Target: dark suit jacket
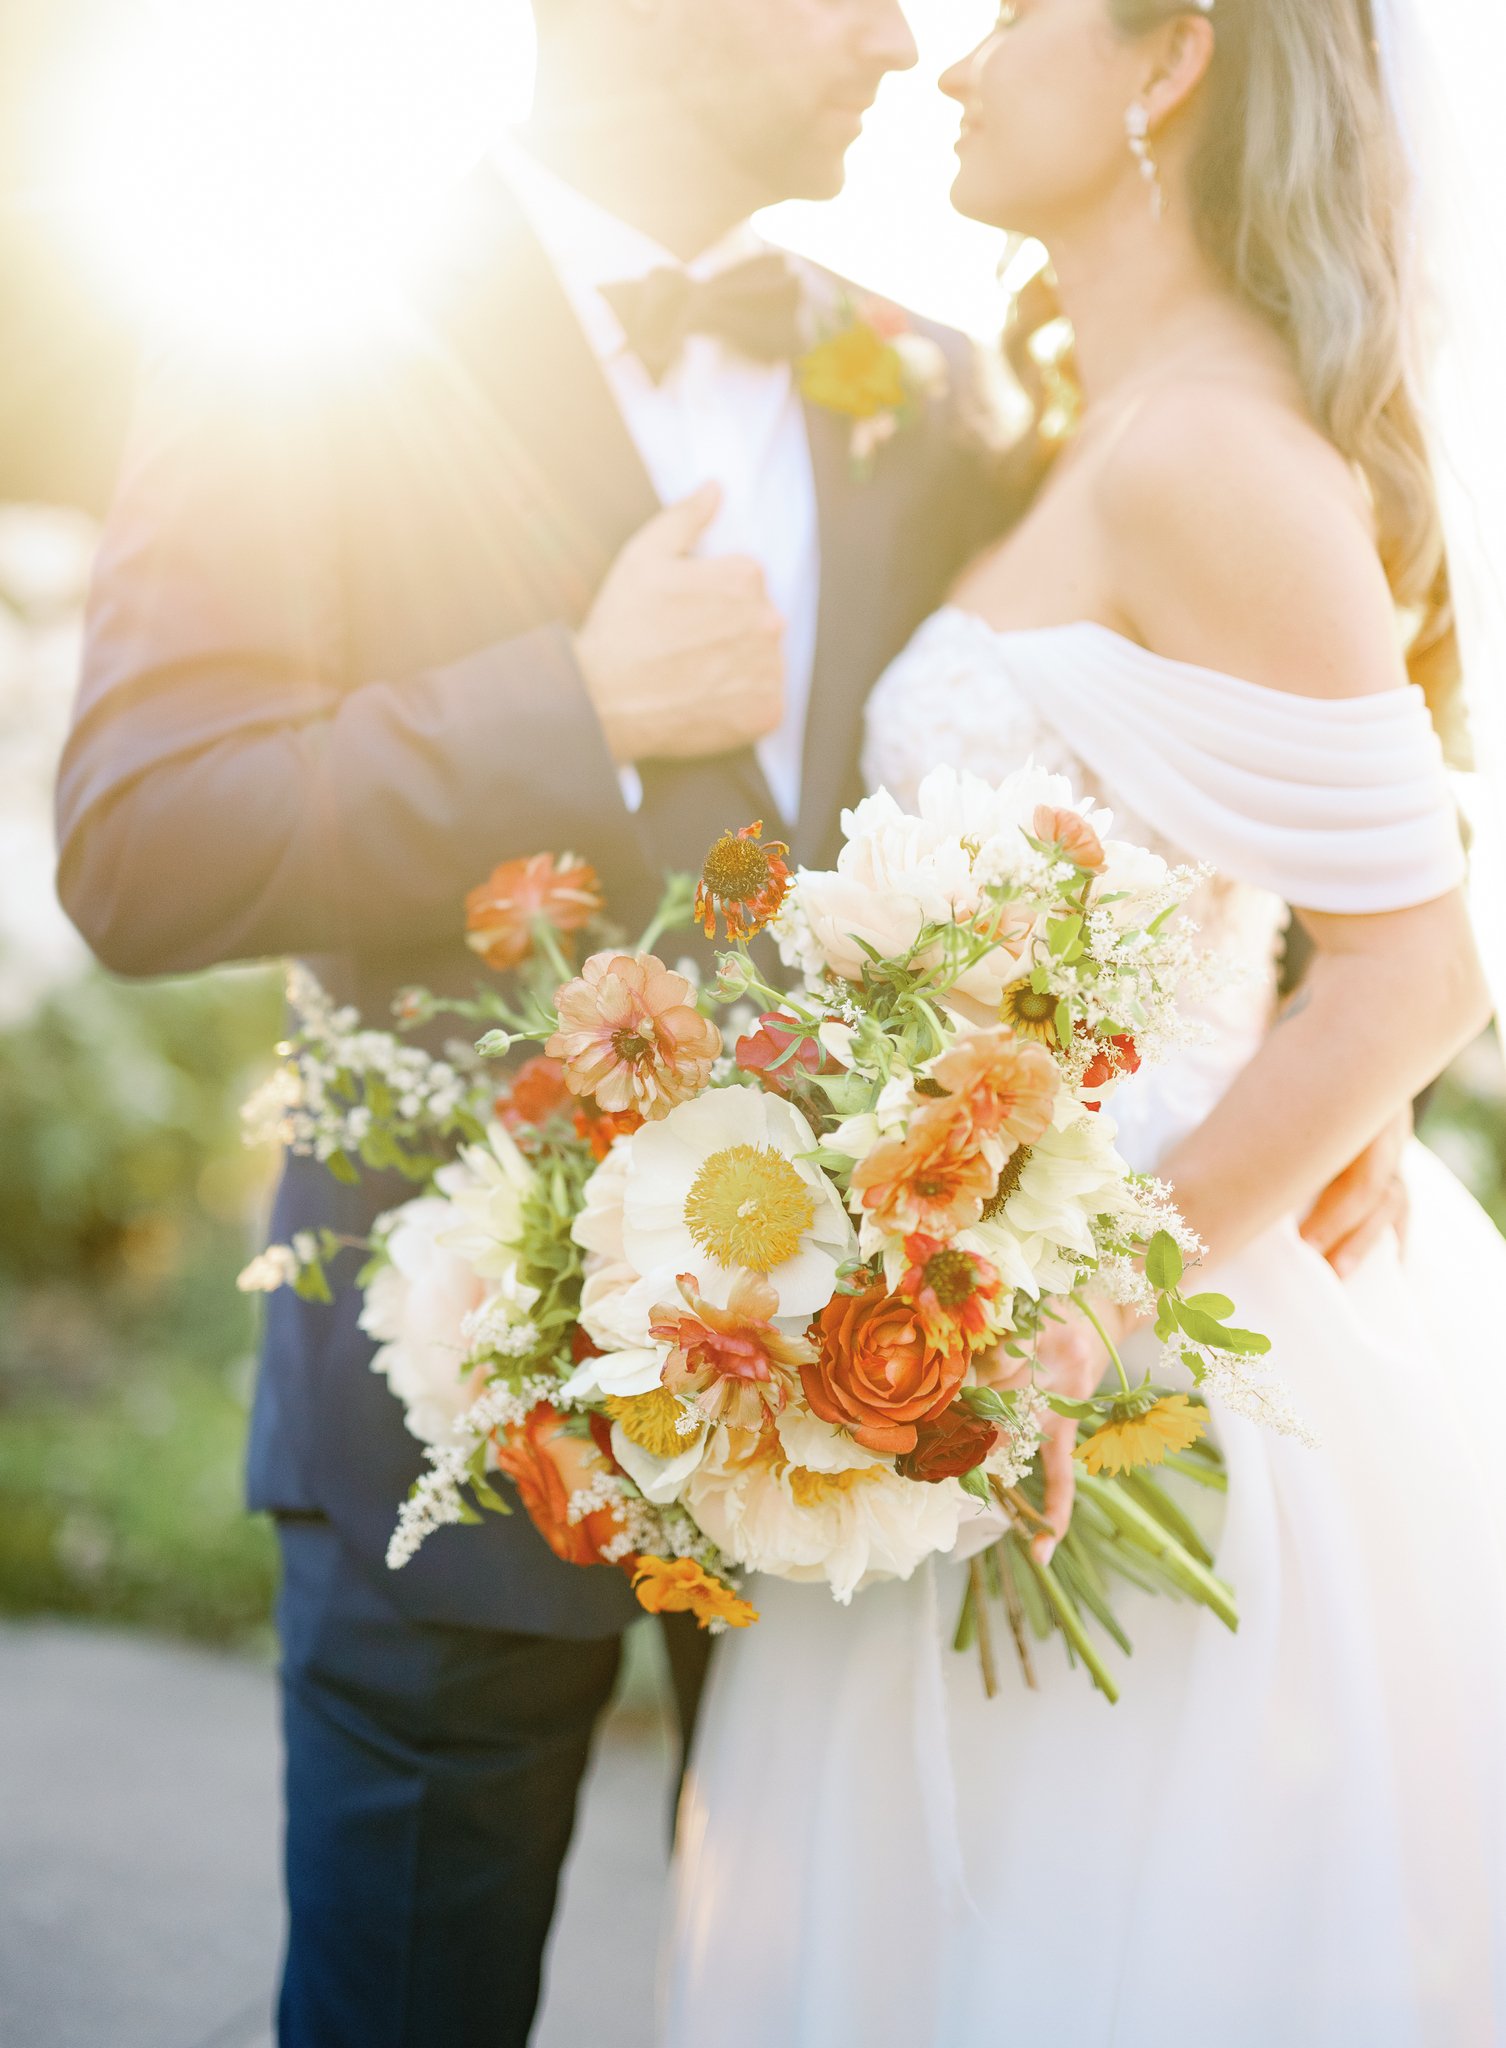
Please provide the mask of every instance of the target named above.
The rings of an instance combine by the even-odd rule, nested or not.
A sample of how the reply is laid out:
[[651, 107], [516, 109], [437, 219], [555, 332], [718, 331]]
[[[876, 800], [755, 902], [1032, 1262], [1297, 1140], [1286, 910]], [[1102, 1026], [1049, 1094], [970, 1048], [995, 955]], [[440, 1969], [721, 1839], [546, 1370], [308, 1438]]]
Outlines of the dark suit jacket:
[[[100, 553], [79, 702], [59, 781], [60, 891], [69, 911], [108, 967], [147, 976], [267, 955], [305, 955], [329, 988], [379, 1024], [400, 985], [468, 991], [476, 964], [459, 943], [462, 895], [500, 860], [546, 848], [575, 851], [596, 866], [625, 927], [647, 916], [667, 867], [693, 868], [720, 829], [776, 813], [751, 752], [696, 763], [643, 763], [644, 808], [630, 815], [574, 660], [570, 630], [621, 545], [658, 506], [601, 372], [550, 268], [497, 177], [473, 181], [442, 272], [379, 351], [319, 372], [155, 366]], [[954, 398], [939, 402], [881, 452], [870, 481], [851, 476], [846, 422], [812, 407], [808, 421], [819, 494], [822, 595], [797, 852], [809, 863], [832, 857], [843, 803], [853, 799], [864, 695], [997, 518]], [[332, 1309], [272, 1298], [248, 1462], [253, 1507], [326, 1513], [374, 1569], [421, 1457], [355, 1323], [359, 1300], [347, 1283]], [[636, 1611], [622, 1575], [560, 1565], [520, 1514], [434, 1538], [393, 1587], [416, 1615], [580, 1637], [614, 1632]], [[312, 1161], [290, 1160], [276, 1204], [274, 1237], [323, 1221], [358, 1236], [400, 1188], [341, 1189]], [[957, 337], [946, 337], [961, 390], [967, 372]]]

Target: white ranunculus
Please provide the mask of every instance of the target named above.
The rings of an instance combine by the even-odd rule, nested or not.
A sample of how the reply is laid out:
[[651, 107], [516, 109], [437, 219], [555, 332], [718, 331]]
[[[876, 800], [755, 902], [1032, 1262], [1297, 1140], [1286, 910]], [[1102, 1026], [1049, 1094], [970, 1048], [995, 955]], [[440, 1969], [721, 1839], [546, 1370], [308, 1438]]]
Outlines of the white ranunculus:
[[1081, 1275], [1080, 1259], [1096, 1256], [1092, 1225], [1096, 1216], [1137, 1214], [1138, 1204], [1127, 1182], [1129, 1169], [1115, 1147], [1116, 1126], [1108, 1114], [1092, 1112], [1065, 1092], [1059, 1096], [1051, 1127], [1031, 1148], [1019, 1176], [1019, 1183], [998, 1215], [961, 1234], [957, 1242], [994, 1262], [1009, 1282], [1035, 1295], [1066, 1292]]
[[408, 1430], [425, 1443], [451, 1441], [456, 1421], [477, 1400], [485, 1384], [482, 1370], [462, 1371], [469, 1348], [466, 1319], [485, 1304], [492, 1289], [448, 1240], [456, 1217], [450, 1200], [427, 1195], [408, 1203], [396, 1212], [386, 1241], [388, 1260], [368, 1285], [359, 1321], [362, 1329], [380, 1343], [371, 1368], [386, 1376], [394, 1394], [403, 1402]]
[[[742, 1461], [721, 1431], [681, 1491], [681, 1500], [698, 1524], [728, 1557], [744, 1568], [799, 1582], [826, 1582], [844, 1605], [867, 1584], [889, 1579], [908, 1579], [929, 1556], [951, 1552], [969, 1502], [956, 1480], [928, 1486], [902, 1480], [887, 1461], [872, 1457], [835, 1430], [816, 1440], [824, 1425], [788, 1410], [778, 1423], [789, 1459]], [[801, 1464], [792, 1456], [795, 1449], [822, 1462]]]
[[1140, 928], [1163, 909], [1171, 870], [1165, 860], [1142, 845], [1129, 841], [1108, 839], [1104, 841], [1105, 866], [1095, 892], [1100, 896], [1118, 895], [1122, 900], [1108, 906], [1115, 924], [1122, 929]]
[[[722, 1262], [691, 1231], [686, 1208], [709, 1161], [742, 1148], [788, 1162], [814, 1212], [792, 1255], [766, 1271], [778, 1298], [781, 1318], [807, 1318], [826, 1305], [833, 1293], [837, 1268], [852, 1253], [853, 1232], [837, 1190], [809, 1156], [817, 1142], [804, 1118], [790, 1104], [756, 1089], [732, 1086], [711, 1090], [680, 1105], [621, 1143], [627, 1169], [621, 1191], [621, 1238], [626, 1264], [646, 1281], [692, 1274], [704, 1298], [725, 1307], [740, 1268]], [[605, 1237], [609, 1221], [599, 1210], [593, 1229]], [[673, 1284], [656, 1301], [674, 1301]]]
[[445, 1240], [481, 1277], [500, 1280], [514, 1273], [518, 1263], [518, 1246], [523, 1226], [523, 1203], [535, 1185], [535, 1173], [504, 1128], [495, 1123], [488, 1128], [486, 1143], [463, 1147], [458, 1160], [438, 1170], [434, 1183], [451, 1207], [451, 1220]]

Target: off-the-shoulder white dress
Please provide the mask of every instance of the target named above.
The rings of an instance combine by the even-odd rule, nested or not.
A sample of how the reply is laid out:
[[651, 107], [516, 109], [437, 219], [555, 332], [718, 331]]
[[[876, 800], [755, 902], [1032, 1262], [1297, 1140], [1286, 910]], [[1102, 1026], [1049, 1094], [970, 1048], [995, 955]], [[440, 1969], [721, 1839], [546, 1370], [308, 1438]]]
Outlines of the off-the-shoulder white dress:
[[[666, 1961], [664, 2041], [680, 2048], [1499, 2048], [1506, 2040], [1506, 1618], [1501, 1459], [1506, 1388], [1506, 1244], [1457, 1182], [1419, 1145], [1407, 1165], [1415, 1211], [1405, 1258], [1390, 1243], [1345, 1283], [1284, 1223], [1207, 1279], [1274, 1340], [1278, 1369], [1319, 1449], [1218, 1414], [1231, 1485], [1216, 1550], [1242, 1609], [1237, 1638], [1199, 1610], [1136, 1596], [1121, 1603], [1137, 1652], [1111, 1709], [1050, 1644], [1033, 1694], [1007, 1669], [1001, 1698], [985, 1701], [974, 1661], [950, 1652], [961, 1568], [947, 1561], [837, 1608], [822, 1589], [757, 1581], [762, 1623], [722, 1645], [689, 1780]], [[1131, 1163], [1151, 1167], [1215, 1102], [1268, 1028], [1283, 904], [1362, 914], [1422, 903], [1454, 887], [1463, 870], [1448, 784], [1418, 691], [1314, 702], [1164, 659], [1093, 625], [1001, 634], [952, 608], [930, 620], [870, 701], [866, 773], [904, 800], [940, 762], [1000, 777], [1032, 757], [1114, 808], [1117, 832], [1219, 869], [1197, 909], [1206, 936], [1246, 972], [1210, 1006], [1213, 1041], [1121, 1088], [1113, 1109]]]

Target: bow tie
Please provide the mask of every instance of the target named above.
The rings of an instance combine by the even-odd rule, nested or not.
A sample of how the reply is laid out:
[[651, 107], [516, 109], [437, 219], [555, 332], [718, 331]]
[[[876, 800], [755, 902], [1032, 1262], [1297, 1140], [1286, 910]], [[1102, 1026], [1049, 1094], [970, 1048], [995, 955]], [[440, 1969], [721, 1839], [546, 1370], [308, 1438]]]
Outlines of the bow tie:
[[804, 346], [799, 317], [802, 297], [799, 279], [782, 256], [769, 250], [700, 281], [677, 268], [658, 268], [643, 278], [604, 286], [601, 293], [623, 326], [628, 343], [656, 384], [669, 372], [690, 334], [707, 334], [722, 339], [753, 359], [770, 362], [793, 359]]

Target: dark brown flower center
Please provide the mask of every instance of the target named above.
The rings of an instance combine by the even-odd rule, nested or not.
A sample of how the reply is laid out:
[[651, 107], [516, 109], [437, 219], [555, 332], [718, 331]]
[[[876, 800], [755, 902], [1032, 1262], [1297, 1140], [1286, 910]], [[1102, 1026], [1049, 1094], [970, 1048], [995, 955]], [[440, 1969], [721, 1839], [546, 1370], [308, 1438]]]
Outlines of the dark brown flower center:
[[1019, 990], [1012, 997], [1013, 1013], [1020, 1021], [1031, 1024], [1042, 1024], [1055, 1018], [1057, 999], [1052, 993], [1039, 993], [1027, 987]]
[[915, 1081], [916, 1092], [922, 1096], [933, 1099], [945, 1099], [947, 1092], [942, 1085], [929, 1076], [923, 1076]]
[[977, 1291], [975, 1262], [968, 1253], [950, 1247], [934, 1255], [927, 1263], [924, 1270], [925, 1284], [935, 1295], [942, 1308], [958, 1308], [964, 1306]]
[[1020, 1186], [1024, 1170], [1032, 1155], [1033, 1147], [1023, 1145], [1018, 1147], [1006, 1162], [1000, 1176], [998, 1187], [983, 1210], [983, 1220], [988, 1221], [997, 1217]]
[[630, 1065], [636, 1065], [649, 1056], [654, 1049], [653, 1042], [637, 1031], [624, 1029], [614, 1033], [612, 1040], [613, 1049], [621, 1060]]
[[726, 832], [715, 844], [707, 856], [703, 869], [703, 880], [707, 888], [723, 902], [752, 902], [771, 881], [772, 872], [768, 855], [757, 841]]

